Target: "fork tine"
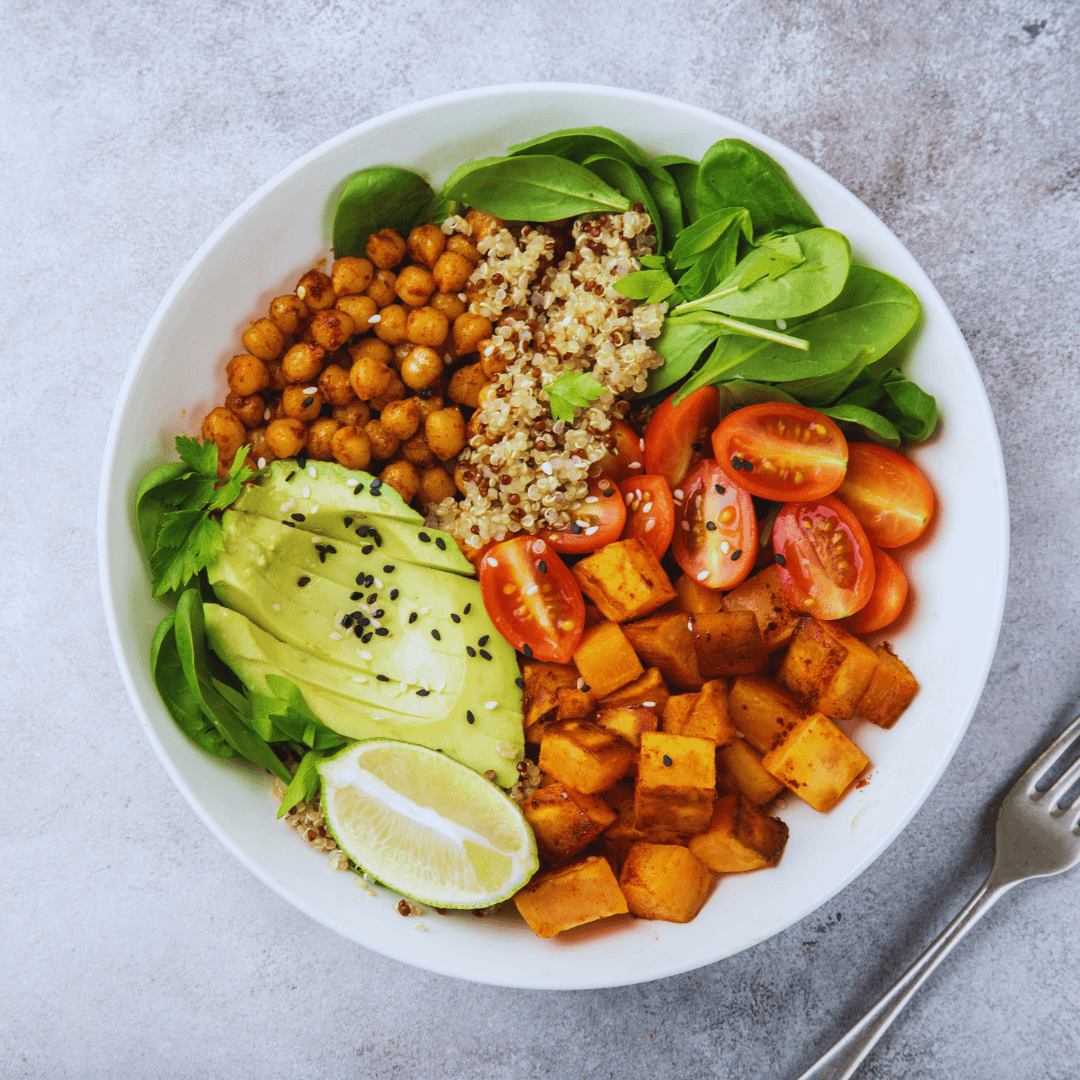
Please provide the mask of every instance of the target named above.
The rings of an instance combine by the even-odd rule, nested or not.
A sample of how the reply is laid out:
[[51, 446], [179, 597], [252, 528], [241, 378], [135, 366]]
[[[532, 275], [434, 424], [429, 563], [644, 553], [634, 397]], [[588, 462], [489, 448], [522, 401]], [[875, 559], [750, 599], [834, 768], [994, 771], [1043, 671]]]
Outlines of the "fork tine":
[[1029, 793], [1033, 790], [1036, 783], [1057, 760], [1065, 749], [1080, 735], [1080, 716], [1078, 716], [1047, 749], [1044, 753], [1037, 758], [1019, 780], [1014, 787], [1024, 789]]
[[1064, 796], [1080, 776], [1080, 757], [1066, 769], [1062, 775], [1047, 791], [1043, 797], [1050, 800], [1048, 805], [1052, 807]]

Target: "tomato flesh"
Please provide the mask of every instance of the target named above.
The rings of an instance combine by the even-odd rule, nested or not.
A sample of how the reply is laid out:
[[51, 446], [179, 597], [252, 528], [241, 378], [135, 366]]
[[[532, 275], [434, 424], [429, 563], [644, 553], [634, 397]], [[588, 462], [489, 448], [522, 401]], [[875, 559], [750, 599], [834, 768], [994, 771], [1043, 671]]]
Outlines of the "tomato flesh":
[[860, 524], [851, 511], [834, 497], [827, 496], [819, 500], [786, 503], [778, 514], [773, 530], [773, 541], [781, 584], [789, 597], [799, 608], [819, 619], [830, 620], [844, 618], [863, 608], [870, 599], [874, 587], [875, 573], [873, 550]]
[[892, 548], [911, 542], [920, 536], [931, 520], [934, 510], [934, 495], [926, 478], [916, 465], [895, 451], [875, 444], [854, 442], [850, 444], [847, 474], [835, 494], [858, 518], [871, 541], [879, 547]]
[[830, 418], [803, 406], [781, 402], [759, 404], [738, 409], [723, 420], [712, 436], [714, 454], [721, 467], [731, 480], [757, 496], [777, 501], [809, 501], [822, 498], [837, 490], [844, 478], [848, 457], [848, 447], [842, 432]]
[[590, 480], [588, 492], [583, 502], [577, 504], [572, 508], [573, 520], [569, 528], [564, 530], [541, 529], [539, 535], [550, 543], [557, 551], [575, 554], [594, 551], [607, 544], [619, 539], [626, 522], [626, 507], [618, 489], [612, 479], [602, 474], [598, 479]]
[[873, 591], [867, 604], [847, 620], [848, 628], [855, 633], [869, 633], [882, 629], [895, 621], [903, 609], [908, 593], [908, 583], [903, 571], [897, 562], [881, 548], [874, 548], [875, 581]]
[[626, 514], [626, 521], [621, 538], [639, 538], [650, 546], [658, 558], [662, 558], [672, 541], [675, 518], [675, 508], [671, 490], [663, 476], [646, 475], [624, 481], [619, 487]]
[[719, 391], [713, 386], [699, 388], [688, 396], [676, 407], [672, 405], [672, 398], [665, 400], [654, 412], [646, 428], [644, 457], [646, 473], [663, 476], [672, 490], [676, 489], [687, 474], [708, 456], [709, 437], [719, 421]]
[[602, 472], [617, 483], [636, 475], [642, 475], [646, 472], [643, 440], [628, 424], [620, 420], [613, 420], [608, 433], [609, 437], [614, 440], [614, 445], [599, 462]]
[[535, 536], [519, 536], [494, 545], [486, 552], [479, 568], [479, 577], [485, 608], [497, 630], [515, 649], [543, 661], [568, 664], [584, 630], [585, 607], [581, 591], [569, 570], [549, 544]]
[[705, 459], [683, 479], [678, 493], [674, 493], [675, 524], [671, 551], [685, 574], [701, 586], [713, 589], [730, 589], [747, 577], [752, 570], [757, 546], [757, 525], [753, 501], [747, 492], [729, 480], [713, 459]]

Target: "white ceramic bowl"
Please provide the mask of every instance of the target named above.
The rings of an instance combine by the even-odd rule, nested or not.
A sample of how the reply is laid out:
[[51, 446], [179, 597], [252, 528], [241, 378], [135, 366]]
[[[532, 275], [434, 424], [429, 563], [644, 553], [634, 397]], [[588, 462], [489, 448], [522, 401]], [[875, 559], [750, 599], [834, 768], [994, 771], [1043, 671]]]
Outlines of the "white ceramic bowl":
[[[1003, 611], [1008, 554], [1008, 516], [1003, 463], [995, 425], [976, 367], [955, 322], [924, 272], [889, 229], [851, 193], [804, 158], [745, 126], [698, 108], [638, 92], [590, 86], [548, 84], [478, 89], [421, 102], [360, 125], [300, 159], [249, 198], [214, 232], [181, 273], [149, 325], [127, 375], [112, 423], [102, 474], [99, 521], [100, 566], [108, 623], [120, 668], [137, 714], [169, 775], [210, 830], [261, 880], [305, 913], [358, 944], [421, 968], [486, 983], [529, 988], [583, 988], [636, 983], [686, 971], [724, 958], [777, 933], [823, 904], [883, 853], [927, 797], [952, 757], [978, 702], [992, 660]], [[922, 691], [895, 729], [885, 732], [868, 724], [844, 725], [875, 764], [870, 782], [823, 816], [790, 796], [781, 812], [792, 835], [777, 869], [722, 879], [702, 913], [687, 926], [618, 918], [541, 941], [512, 912], [492, 918], [428, 916], [426, 935], [396, 913], [391, 893], [370, 897], [278, 821], [266, 774], [206, 755], [179, 732], [156, 695], [147, 662], [151, 634], [166, 609], [149, 597], [146, 572], [133, 525], [132, 498], [144, 472], [170, 458], [175, 433], [196, 434], [204, 412], [224, 398], [224, 363], [239, 349], [240, 332], [317, 260], [328, 257], [332, 209], [348, 175], [365, 165], [394, 164], [415, 169], [439, 184], [463, 160], [502, 152], [508, 145], [551, 129], [602, 124], [624, 133], [648, 151], [699, 157], [716, 139], [733, 136], [753, 142], [778, 160], [826, 224], [848, 234], [857, 260], [897, 275], [918, 293], [927, 314], [905, 369], [939, 401], [944, 426], [913, 454], [935, 487], [940, 504], [931, 541], [905, 556], [917, 605], [892, 642], [922, 683]]]

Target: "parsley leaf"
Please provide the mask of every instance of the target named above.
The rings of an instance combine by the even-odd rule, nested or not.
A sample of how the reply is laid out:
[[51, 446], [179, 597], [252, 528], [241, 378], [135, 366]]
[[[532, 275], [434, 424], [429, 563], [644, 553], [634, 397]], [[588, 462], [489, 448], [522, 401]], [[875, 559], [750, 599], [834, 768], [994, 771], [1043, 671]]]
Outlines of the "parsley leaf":
[[572, 423], [576, 409], [586, 407], [601, 396], [606, 389], [585, 373], [566, 372], [544, 388], [550, 400], [553, 418]]

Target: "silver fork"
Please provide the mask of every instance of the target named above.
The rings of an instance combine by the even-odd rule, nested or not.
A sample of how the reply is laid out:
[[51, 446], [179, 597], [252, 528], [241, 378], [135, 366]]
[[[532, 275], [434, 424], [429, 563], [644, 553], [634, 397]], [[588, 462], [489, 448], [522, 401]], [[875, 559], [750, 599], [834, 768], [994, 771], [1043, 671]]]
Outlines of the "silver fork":
[[1036, 791], [1036, 785], [1080, 736], [1080, 716], [1033, 763], [1008, 792], [998, 812], [994, 864], [987, 879], [967, 905], [892, 989], [828, 1052], [802, 1076], [799, 1080], [848, 1080], [912, 996], [958, 942], [1006, 891], [1026, 879], [1055, 875], [1080, 863], [1080, 798], [1068, 808], [1057, 805], [1080, 777], [1080, 759], [1073, 762], [1045, 792]]

